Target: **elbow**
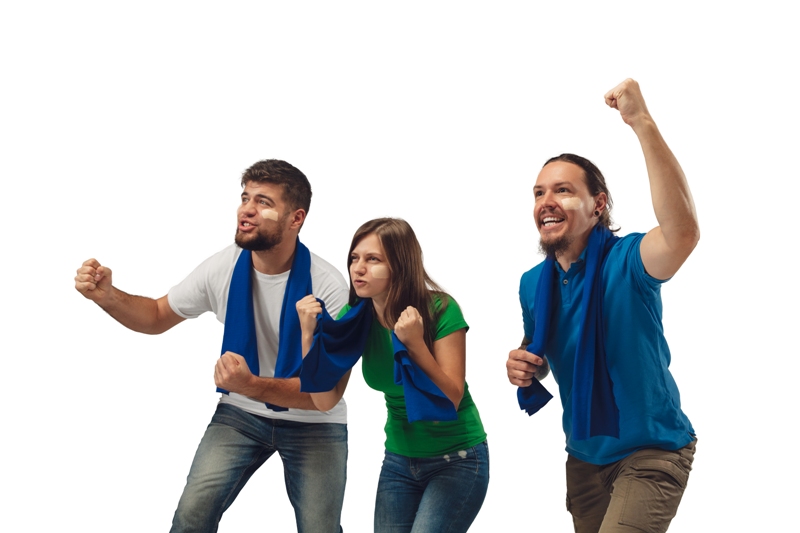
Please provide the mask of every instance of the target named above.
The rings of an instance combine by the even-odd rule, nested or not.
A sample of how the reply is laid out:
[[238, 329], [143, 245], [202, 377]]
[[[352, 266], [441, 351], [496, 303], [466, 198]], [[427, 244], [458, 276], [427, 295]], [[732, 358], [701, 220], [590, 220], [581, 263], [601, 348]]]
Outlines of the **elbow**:
[[456, 388], [456, 389], [449, 398], [452, 402], [456, 411], [458, 411], [461, 402], [463, 398], [464, 390], [464, 385], [462, 384], [461, 386]]
[[314, 405], [318, 411], [325, 412], [332, 410], [338, 404], [338, 400], [331, 398], [320, 397], [320, 396], [316, 394], [312, 394], [311, 396]]

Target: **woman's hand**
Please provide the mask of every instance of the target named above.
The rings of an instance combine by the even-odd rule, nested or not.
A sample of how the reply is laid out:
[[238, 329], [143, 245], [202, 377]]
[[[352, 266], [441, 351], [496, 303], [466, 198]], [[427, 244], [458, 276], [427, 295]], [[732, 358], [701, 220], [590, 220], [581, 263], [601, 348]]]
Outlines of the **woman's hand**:
[[296, 307], [298, 314], [302, 331], [305, 336], [306, 333], [313, 335], [317, 321], [317, 317], [322, 311], [322, 306], [313, 295], [307, 295], [296, 303]]
[[322, 313], [322, 306], [313, 295], [307, 295], [296, 303], [296, 308], [301, 326], [302, 344], [302, 353], [304, 358], [307, 354], [313, 341], [313, 337], [317, 323], [317, 316]]
[[417, 310], [413, 307], [409, 305], [401, 314], [394, 328], [394, 332], [397, 337], [407, 348], [419, 342], [424, 342], [423, 329], [423, 319]]

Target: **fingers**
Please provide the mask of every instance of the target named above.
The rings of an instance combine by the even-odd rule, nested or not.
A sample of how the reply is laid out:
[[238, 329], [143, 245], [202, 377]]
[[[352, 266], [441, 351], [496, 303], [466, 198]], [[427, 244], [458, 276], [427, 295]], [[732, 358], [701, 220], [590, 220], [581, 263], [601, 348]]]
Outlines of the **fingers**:
[[296, 308], [299, 314], [312, 314], [316, 316], [322, 312], [322, 306], [320, 302], [312, 295], [307, 295], [296, 303]]
[[507, 373], [509, 381], [516, 386], [525, 387], [530, 385], [540, 367], [544, 362], [543, 358], [524, 350], [517, 349], [509, 352], [509, 357], [507, 361]]
[[520, 349], [516, 349], [509, 352], [509, 361], [513, 360], [522, 363], [528, 363], [532, 365], [540, 366], [545, 362], [542, 358], [536, 355], [525, 350]]

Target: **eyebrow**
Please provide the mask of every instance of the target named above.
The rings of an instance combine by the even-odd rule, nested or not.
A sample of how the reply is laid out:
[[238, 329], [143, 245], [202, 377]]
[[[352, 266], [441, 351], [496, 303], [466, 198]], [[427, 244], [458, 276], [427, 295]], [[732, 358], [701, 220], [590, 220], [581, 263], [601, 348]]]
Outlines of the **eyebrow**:
[[[268, 200], [274, 204], [274, 200], [270, 197], [266, 195], [259, 193], [256, 194], [252, 196], [255, 198], [262, 198]], [[243, 197], [249, 196], [249, 193], [245, 192], [242, 192], [241, 197], [245, 198]]]
[[[567, 181], [561, 181], [554, 184], [553, 185], [554, 188], [565, 186], [574, 187], [574, 186], [571, 182]], [[541, 189], [546, 188], [540, 185], [535, 185], [533, 190]]]

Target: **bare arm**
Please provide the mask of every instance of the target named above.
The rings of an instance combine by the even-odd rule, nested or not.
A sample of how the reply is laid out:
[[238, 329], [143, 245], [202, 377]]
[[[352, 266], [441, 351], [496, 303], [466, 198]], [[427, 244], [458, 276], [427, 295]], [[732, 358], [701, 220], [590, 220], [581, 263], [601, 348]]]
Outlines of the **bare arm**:
[[395, 327], [394, 331], [398, 338], [406, 347], [411, 358], [420, 368], [442, 391], [453, 403], [456, 411], [463, 397], [466, 367], [466, 329], [460, 329], [433, 342], [433, 353], [429, 350], [423, 339], [422, 330], [422, 318], [414, 307], [408, 307], [401, 315]]
[[681, 167], [660, 133], [644, 102], [638, 83], [631, 79], [627, 79], [605, 95], [605, 101], [611, 107], [619, 110], [623, 121], [632, 127], [640, 142], [644, 156], [649, 178], [653, 206], [659, 225], [653, 229], [643, 238], [640, 249], [641, 256], [646, 272], [657, 279], [668, 279], [676, 273], [694, 249], [700, 237], [698, 220], [689, 186]]
[[78, 269], [75, 279], [75, 288], [86, 298], [93, 301], [121, 324], [134, 331], [149, 334], [158, 334], [163, 333], [184, 320], [172, 310], [165, 295], [157, 300], [150, 298], [130, 295], [112, 286], [112, 269], [101, 265], [96, 259], [89, 259]]
[[507, 374], [510, 382], [514, 385], [522, 387], [529, 386], [534, 378], [540, 381], [544, 379], [549, 373], [550, 369], [547, 359], [531, 353], [526, 350], [531, 341], [526, 337], [524, 337], [519, 348], [511, 351], [507, 363]]
[[252, 374], [245, 360], [241, 355], [231, 352], [225, 352], [215, 364], [214, 377], [215, 384], [220, 388], [246, 396], [254, 400], [273, 404], [288, 408], [311, 410], [330, 410], [336, 403], [327, 409], [319, 409], [313, 400], [311, 394], [300, 391], [300, 378], [283, 378], [261, 377]]
[[[300, 321], [302, 333], [302, 349], [303, 357], [306, 356], [313, 342], [313, 337], [316, 326], [317, 317], [322, 311], [322, 306], [313, 295], [308, 295], [296, 303], [296, 307]], [[343, 396], [352, 371], [348, 371], [331, 391], [316, 393], [309, 393], [313, 408], [322, 411], [327, 411], [334, 408], [339, 402]]]

